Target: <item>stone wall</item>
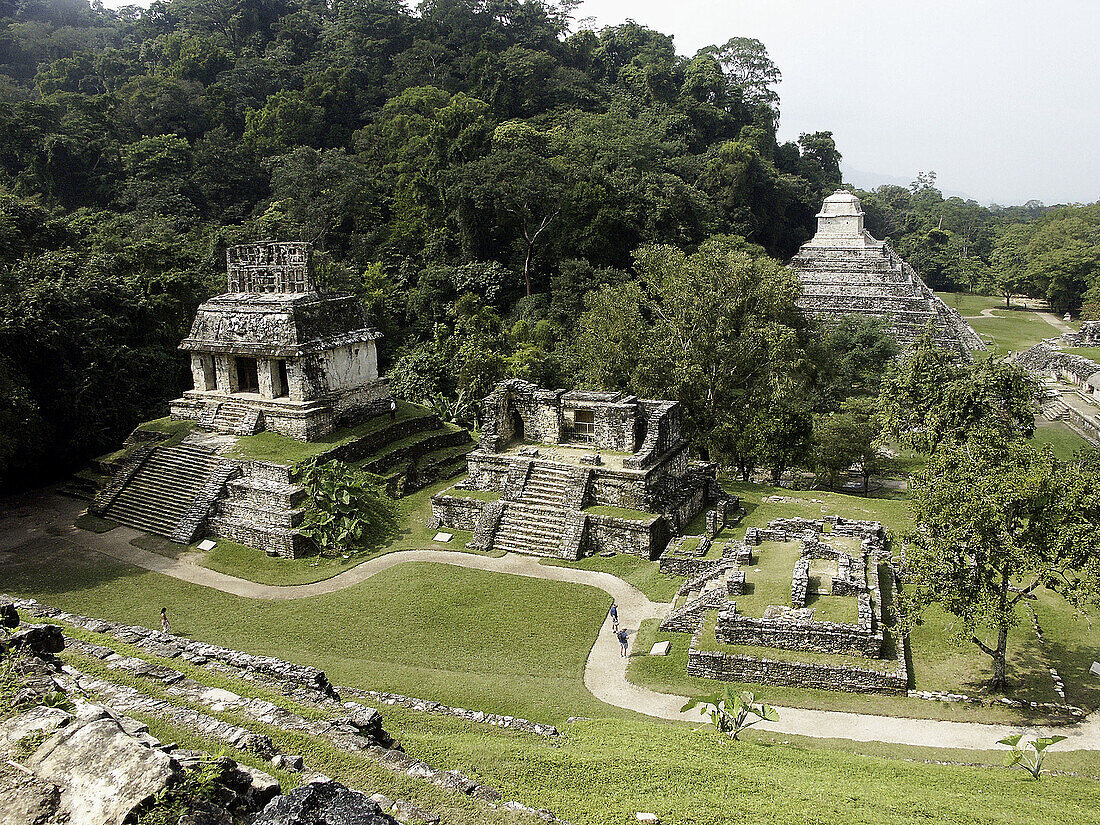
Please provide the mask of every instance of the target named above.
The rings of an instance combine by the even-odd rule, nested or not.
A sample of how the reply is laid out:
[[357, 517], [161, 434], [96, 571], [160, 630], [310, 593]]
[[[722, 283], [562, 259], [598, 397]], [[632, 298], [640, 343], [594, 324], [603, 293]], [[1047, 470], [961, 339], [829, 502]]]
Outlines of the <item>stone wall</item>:
[[716, 630], [716, 639], [723, 643], [770, 647], [793, 650], [803, 650], [830, 654], [861, 655], [877, 659], [881, 654], [883, 640], [881, 628], [876, 632], [870, 633], [856, 625], [824, 621], [802, 621], [779, 618], [760, 619], [741, 615], [729, 610], [719, 612]]
[[885, 673], [868, 669], [804, 662], [776, 660], [722, 652], [697, 650], [693, 645], [689, 651], [687, 669], [689, 675], [733, 682], [746, 682], [803, 687], [849, 692], [877, 692], [903, 695], [907, 692], [908, 677], [903, 658]]
[[587, 514], [588, 525], [584, 535], [585, 554], [596, 554], [604, 552], [633, 555], [648, 559], [656, 559], [668, 540], [668, 528], [664, 519], [658, 516], [645, 521], [638, 521], [603, 515]]
[[476, 529], [483, 507], [487, 502], [476, 499], [470, 499], [441, 494], [433, 497], [431, 504], [433, 518], [438, 519], [440, 526], [446, 528], [472, 531]]

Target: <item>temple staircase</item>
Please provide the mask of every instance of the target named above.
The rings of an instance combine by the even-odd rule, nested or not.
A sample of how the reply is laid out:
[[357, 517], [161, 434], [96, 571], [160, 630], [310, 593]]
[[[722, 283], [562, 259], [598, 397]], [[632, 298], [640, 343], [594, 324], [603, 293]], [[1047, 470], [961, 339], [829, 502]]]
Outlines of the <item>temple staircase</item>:
[[131, 461], [120, 467], [114, 479], [97, 497], [90, 510], [101, 517], [144, 532], [156, 534], [186, 543], [194, 540], [228, 479], [235, 472], [236, 464], [221, 459], [210, 450], [190, 443], [170, 447], [146, 447], [136, 453]]
[[196, 426], [202, 430], [241, 436], [254, 435], [262, 429], [262, 413], [256, 409], [220, 401], [211, 401], [206, 404]]
[[565, 537], [569, 534], [570, 511], [566, 504], [572, 480], [570, 469], [536, 462], [532, 464], [521, 490], [507, 497], [503, 504], [504, 509], [492, 540], [492, 549], [523, 554], [545, 556], [562, 556]]

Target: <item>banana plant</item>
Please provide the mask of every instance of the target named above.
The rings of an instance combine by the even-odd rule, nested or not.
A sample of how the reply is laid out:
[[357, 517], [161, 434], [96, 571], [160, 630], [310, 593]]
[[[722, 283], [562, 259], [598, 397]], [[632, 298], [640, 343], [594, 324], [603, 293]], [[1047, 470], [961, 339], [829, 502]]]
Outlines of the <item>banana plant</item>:
[[1022, 734], [1016, 734], [998, 741], [998, 744], [1009, 746], [1011, 750], [1005, 762], [1006, 766], [1010, 768], [1018, 768], [1027, 772], [1036, 780], [1040, 779], [1046, 749], [1055, 744], [1066, 739], [1065, 736], [1057, 735], [1031, 740], [1021, 746]]
[[715, 729], [720, 733], [729, 735], [731, 739], [736, 740], [742, 731], [762, 721], [777, 721], [779, 716], [775, 709], [761, 701], [751, 691], [741, 691], [734, 696], [727, 685], [722, 692], [692, 699], [681, 708], [681, 713], [702, 706], [704, 715], [708, 716]]

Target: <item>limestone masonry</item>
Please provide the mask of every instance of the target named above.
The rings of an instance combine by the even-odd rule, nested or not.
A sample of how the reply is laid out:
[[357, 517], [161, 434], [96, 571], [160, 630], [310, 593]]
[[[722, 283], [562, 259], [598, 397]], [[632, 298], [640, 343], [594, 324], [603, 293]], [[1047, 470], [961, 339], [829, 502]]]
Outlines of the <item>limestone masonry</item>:
[[467, 431], [443, 424], [436, 415], [419, 408], [388, 416], [391, 403], [387, 380], [378, 376], [377, 333], [367, 322], [364, 308], [353, 297], [323, 294], [314, 281], [309, 244], [264, 242], [233, 247], [227, 253], [228, 292], [203, 303], [181, 348], [190, 353], [195, 387], [171, 403], [171, 419], [195, 423], [172, 437], [169, 429], [137, 428], [118, 453], [100, 467], [110, 476], [88, 509], [95, 515], [187, 544], [206, 534], [242, 543], [278, 556], [293, 557], [307, 552], [308, 544], [300, 530], [308, 493], [297, 482], [293, 461], [260, 461], [233, 457], [239, 439], [266, 430], [300, 441], [317, 441], [342, 428], [329, 448], [317, 453], [317, 461], [344, 460], [383, 476], [394, 494], [459, 473], [471, 440]]
[[710, 502], [724, 503], [730, 498], [718, 487], [715, 465], [689, 462], [688, 445], [681, 435], [681, 411], [677, 402], [646, 400], [616, 392], [544, 390], [518, 378], [500, 382], [484, 402], [484, 421], [479, 448], [467, 456], [469, 476], [459, 487], [433, 497], [433, 515], [442, 526], [473, 531], [473, 546], [572, 559], [598, 552], [628, 553], [653, 559], [667, 546], [671, 534], [677, 533]]
[[937, 340], [942, 346], [962, 354], [986, 349], [980, 338], [955, 310], [950, 308], [932, 293], [912, 268], [895, 253], [888, 243], [874, 239], [864, 228], [864, 215], [858, 198], [846, 191], [840, 190], [826, 198], [817, 217], [818, 227], [815, 236], [803, 246], [789, 264], [800, 276], [804, 292], [798, 303], [803, 310], [825, 319], [851, 314], [887, 319], [891, 332], [903, 346], [911, 344], [931, 325]]
[[265, 429], [302, 440], [315, 441], [342, 424], [352, 423], [389, 406], [388, 380], [378, 376], [376, 340], [382, 335], [368, 325], [364, 308], [354, 297], [321, 294], [313, 277], [310, 244], [264, 242], [231, 247], [227, 253], [228, 292], [204, 302], [199, 308], [190, 333], [179, 348], [190, 353], [194, 387], [170, 405], [174, 418], [193, 419], [212, 430], [246, 436]]

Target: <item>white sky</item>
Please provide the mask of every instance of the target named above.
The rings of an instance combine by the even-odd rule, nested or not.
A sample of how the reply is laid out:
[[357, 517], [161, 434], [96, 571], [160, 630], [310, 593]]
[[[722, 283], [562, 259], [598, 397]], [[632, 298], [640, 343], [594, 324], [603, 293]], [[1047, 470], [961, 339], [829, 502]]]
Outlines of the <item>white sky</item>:
[[936, 170], [940, 188], [963, 193], [981, 202], [1022, 203], [1034, 197], [1048, 204], [1100, 200], [1100, 0], [700, 0], [584, 0], [575, 17], [595, 17], [596, 28], [630, 19], [674, 36], [678, 53], [690, 55], [704, 45], [721, 44], [735, 35], [760, 39], [782, 72], [780, 139], [796, 139], [801, 132], [832, 130], [847, 167], [887, 178], [913, 179], [918, 171]]
[[[631, 19], [674, 37], [678, 53], [690, 55], [701, 47], [744, 35], [761, 40], [782, 72], [780, 139], [796, 139], [801, 132], [832, 130], [847, 169], [861, 172], [853, 183], [908, 182], [920, 171], [936, 171], [940, 188], [988, 203], [1015, 204], [1034, 198], [1051, 203], [1100, 201], [1100, 0], [583, 0], [574, 17], [594, 19], [596, 29]], [[106, 0], [115, 7], [133, 0]]]

